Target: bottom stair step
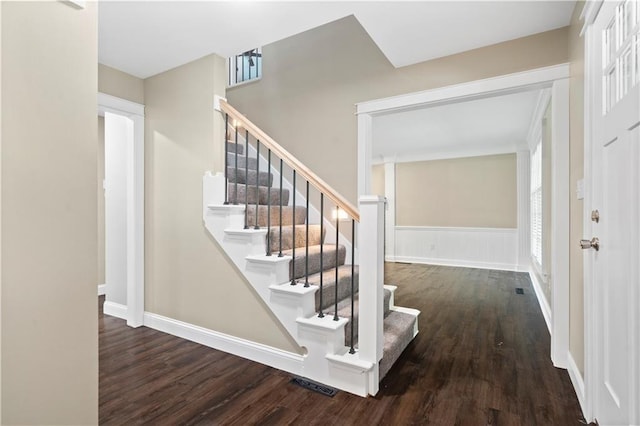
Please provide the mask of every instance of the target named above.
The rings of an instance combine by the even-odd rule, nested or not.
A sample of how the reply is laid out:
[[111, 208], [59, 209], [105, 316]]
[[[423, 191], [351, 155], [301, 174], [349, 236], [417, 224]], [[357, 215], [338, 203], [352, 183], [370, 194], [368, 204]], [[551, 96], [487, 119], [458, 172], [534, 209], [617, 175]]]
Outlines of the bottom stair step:
[[414, 315], [398, 311], [391, 311], [384, 321], [384, 343], [383, 356], [379, 366], [379, 378], [382, 380], [405, 349], [414, 338], [414, 329], [417, 317]]

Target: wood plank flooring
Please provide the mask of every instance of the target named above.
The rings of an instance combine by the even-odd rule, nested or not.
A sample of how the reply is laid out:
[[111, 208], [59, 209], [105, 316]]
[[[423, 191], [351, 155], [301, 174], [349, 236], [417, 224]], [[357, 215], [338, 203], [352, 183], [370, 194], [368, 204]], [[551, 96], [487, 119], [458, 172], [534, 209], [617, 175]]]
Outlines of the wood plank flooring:
[[[554, 368], [549, 358], [550, 339], [527, 275], [509, 272], [422, 265], [386, 264], [386, 283], [398, 285], [395, 304], [421, 309], [419, 333], [383, 381], [376, 397], [362, 398], [342, 392], [331, 398], [291, 385], [289, 374], [146, 328], [131, 329], [121, 320], [99, 314], [100, 388], [99, 413], [100, 425], [148, 424], [153, 425], [379, 425], [584, 425], [575, 394], [566, 371]], [[516, 287], [524, 288], [524, 295], [516, 294]]]

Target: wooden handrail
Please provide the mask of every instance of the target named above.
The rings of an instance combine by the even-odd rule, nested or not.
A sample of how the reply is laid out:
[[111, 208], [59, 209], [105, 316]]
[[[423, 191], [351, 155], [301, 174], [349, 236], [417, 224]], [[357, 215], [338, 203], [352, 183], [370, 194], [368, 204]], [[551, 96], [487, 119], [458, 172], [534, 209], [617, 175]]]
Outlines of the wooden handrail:
[[359, 211], [347, 200], [308, 168], [295, 157], [275, 141], [268, 135], [224, 100], [219, 99], [220, 109], [231, 117], [236, 120], [236, 124], [241, 123], [244, 128], [269, 149], [299, 174], [304, 177], [307, 181], [335, 203], [338, 207], [344, 211], [352, 218], [359, 222], [360, 218]]

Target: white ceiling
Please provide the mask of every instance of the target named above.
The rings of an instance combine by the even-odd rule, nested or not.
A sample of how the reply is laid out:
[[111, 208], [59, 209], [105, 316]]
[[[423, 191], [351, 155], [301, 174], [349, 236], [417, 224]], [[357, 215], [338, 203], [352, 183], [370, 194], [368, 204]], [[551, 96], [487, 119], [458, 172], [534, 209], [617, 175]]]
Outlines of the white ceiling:
[[390, 161], [400, 162], [515, 152], [519, 147], [526, 148], [526, 139], [530, 125], [540, 94], [540, 90], [536, 90], [458, 103], [374, 116], [373, 121], [373, 159], [375, 164]]
[[267, 1], [210, 1], [192, 2], [176, 1], [160, 2], [150, 1], [138, 2], [101, 0], [99, 4], [99, 62], [142, 78], [154, 75], [212, 53], [226, 57], [273, 42], [349, 15], [354, 15], [393, 65], [399, 67], [557, 28], [568, 25], [575, 1], [417, 1], [405, 2], [383, 1], [326, 2], [304, 1], [271, 2]]

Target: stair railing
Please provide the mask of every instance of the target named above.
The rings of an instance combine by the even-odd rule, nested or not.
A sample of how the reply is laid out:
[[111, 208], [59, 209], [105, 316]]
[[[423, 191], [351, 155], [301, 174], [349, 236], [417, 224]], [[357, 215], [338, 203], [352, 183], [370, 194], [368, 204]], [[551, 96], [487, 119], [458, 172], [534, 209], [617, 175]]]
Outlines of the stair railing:
[[[225, 189], [225, 204], [238, 204], [238, 193], [239, 156], [237, 148], [239, 142], [238, 129], [245, 129], [244, 176], [245, 188], [244, 201], [246, 213], [250, 204], [255, 204], [255, 228], [259, 229], [258, 222], [260, 199], [260, 148], [267, 149], [267, 227], [266, 256], [272, 256], [276, 246], [271, 239], [271, 212], [273, 196], [278, 196], [279, 218], [277, 257], [283, 257], [282, 225], [283, 221], [283, 186], [284, 164], [290, 168], [292, 179], [292, 237], [291, 284], [309, 286], [309, 214], [310, 186], [319, 194], [320, 244], [319, 306], [316, 313], [319, 318], [325, 318], [325, 310], [323, 302], [324, 267], [326, 263], [324, 242], [326, 200], [333, 202], [335, 225], [335, 282], [333, 321], [338, 321], [339, 284], [339, 262], [340, 221], [351, 220], [351, 238], [350, 303], [350, 330], [349, 353], [356, 354], [354, 320], [356, 284], [355, 279], [356, 247], [356, 222], [360, 222], [360, 213], [356, 207], [257, 126], [240, 113], [222, 98], [216, 97], [216, 108], [222, 112], [225, 118], [225, 138], [232, 134], [234, 139], [225, 141], [225, 175], [227, 182]], [[382, 287], [383, 256], [380, 250], [369, 247], [359, 251], [360, 268], [366, 264], [371, 271], [360, 271], [360, 282], [362, 282], [362, 273], [375, 281], [364, 286], [359, 285], [360, 300], [359, 349], [360, 358], [376, 364], [382, 357], [383, 292]], [[304, 266], [304, 282], [298, 282], [296, 270], [296, 227], [295, 198], [297, 176], [305, 179], [306, 197], [306, 215], [304, 237], [306, 260]], [[367, 218], [376, 222], [367, 225], [366, 229], [382, 229], [381, 235], [360, 235], [360, 244], [378, 244], [383, 238], [381, 202], [376, 203], [370, 200], [362, 206], [367, 210]], [[250, 137], [255, 141], [256, 158], [255, 195], [250, 198], [250, 188], [253, 183], [248, 174], [249, 162], [254, 160], [249, 156]], [[279, 188], [272, 188], [272, 155], [279, 161]], [[229, 143], [236, 145], [232, 168], [229, 163]], [[235, 176], [233, 186], [229, 184], [229, 175]], [[365, 252], [370, 254], [368, 259], [362, 259]], [[372, 305], [363, 307], [363, 302]], [[249, 226], [245, 218], [245, 229]]]

